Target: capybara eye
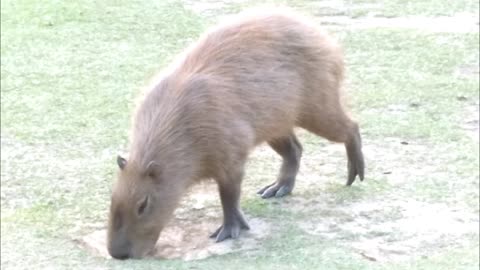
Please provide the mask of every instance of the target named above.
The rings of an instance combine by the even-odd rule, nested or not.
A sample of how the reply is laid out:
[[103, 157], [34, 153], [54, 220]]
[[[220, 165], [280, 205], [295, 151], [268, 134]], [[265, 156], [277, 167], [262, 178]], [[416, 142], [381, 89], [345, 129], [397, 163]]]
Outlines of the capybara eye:
[[142, 202], [140, 204], [137, 211], [137, 214], [140, 216], [144, 213], [148, 203], [148, 196], [146, 196]]

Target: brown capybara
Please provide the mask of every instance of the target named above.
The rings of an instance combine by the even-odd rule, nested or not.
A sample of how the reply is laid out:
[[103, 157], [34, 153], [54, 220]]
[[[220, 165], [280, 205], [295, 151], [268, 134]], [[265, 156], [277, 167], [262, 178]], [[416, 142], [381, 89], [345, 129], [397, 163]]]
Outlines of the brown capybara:
[[294, 133], [294, 127], [300, 127], [331, 141], [345, 143], [348, 160], [348, 186], [353, 183], [357, 175], [363, 180], [364, 164], [358, 125], [347, 116], [340, 102], [340, 91], [344, 69], [342, 51], [335, 41], [323, 31], [303, 18], [285, 11], [268, 11], [243, 14], [208, 31], [175, 62], [146, 93], [134, 116], [128, 161], [121, 157], [116, 158], [120, 169], [118, 180], [112, 194], [108, 232], [108, 251], [115, 259], [138, 258], [147, 254], [154, 246], [162, 229], [171, 216], [181, 197], [191, 185], [203, 179], [214, 179], [218, 185], [223, 212], [223, 223], [212, 235], [218, 242], [230, 238], [237, 238], [242, 229], [250, 229], [239, 206], [242, 179], [247, 158], [255, 146], [266, 142], [284, 159], [278, 180], [258, 191], [262, 198], [281, 197], [290, 193], [294, 186], [303, 148]]

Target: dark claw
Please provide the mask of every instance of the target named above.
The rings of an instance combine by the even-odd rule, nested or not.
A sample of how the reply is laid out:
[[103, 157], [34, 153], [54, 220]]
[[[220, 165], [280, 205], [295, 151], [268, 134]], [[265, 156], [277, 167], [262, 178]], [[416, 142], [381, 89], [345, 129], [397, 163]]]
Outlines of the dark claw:
[[223, 225], [215, 231], [210, 237], [211, 238], [216, 238], [215, 242], [221, 242], [229, 238], [235, 239], [238, 238], [241, 229], [240, 226], [228, 225]]
[[269, 188], [274, 185], [276, 184], [274, 183], [269, 185], [268, 185], [258, 191], [257, 194], [261, 195]]
[[232, 221], [228, 223], [225, 223], [217, 229], [214, 233], [210, 235], [210, 238], [216, 238], [215, 242], [221, 242], [229, 238], [236, 239], [240, 235], [240, 231], [243, 230], [249, 230], [250, 228], [248, 224], [241, 213], [237, 213], [234, 217]]
[[276, 192], [275, 197], [277, 197], [277, 198], [285, 196], [291, 193], [292, 189], [290, 186], [289, 186], [283, 185], [285, 186], [281, 186], [280, 189]]
[[274, 183], [263, 188], [257, 193], [260, 194], [263, 199], [274, 197], [278, 198], [283, 197], [291, 193], [293, 189], [293, 185], [289, 184], [284, 184], [280, 185], [276, 183]]

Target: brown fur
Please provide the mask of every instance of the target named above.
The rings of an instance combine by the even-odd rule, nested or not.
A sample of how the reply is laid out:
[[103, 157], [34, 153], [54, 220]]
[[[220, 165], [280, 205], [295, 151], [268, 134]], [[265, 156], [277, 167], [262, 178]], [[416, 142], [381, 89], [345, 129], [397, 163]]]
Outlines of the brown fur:
[[[237, 237], [241, 229], [249, 229], [239, 207], [240, 188], [246, 160], [250, 151], [258, 144], [266, 142], [284, 158], [278, 181], [260, 190], [261, 197], [283, 196], [291, 192], [299, 166], [302, 148], [294, 134], [293, 127], [301, 127], [328, 140], [345, 143], [349, 164], [348, 184], [352, 184], [357, 174], [363, 180], [363, 159], [358, 125], [347, 116], [340, 102], [340, 90], [344, 72], [342, 51], [335, 41], [319, 28], [304, 19], [290, 13], [276, 11], [265, 13], [253, 13], [236, 17], [233, 21], [219, 25], [206, 33], [192, 46], [186, 50], [150, 89], [139, 106], [135, 114], [128, 162], [119, 157], [120, 172], [118, 181], [112, 196], [109, 230], [109, 251], [115, 258], [141, 257], [153, 246], [161, 230], [171, 215], [181, 196], [191, 184], [203, 179], [212, 178], [218, 183], [224, 215], [224, 223], [213, 235], [218, 241]], [[144, 213], [137, 213], [142, 206]]]

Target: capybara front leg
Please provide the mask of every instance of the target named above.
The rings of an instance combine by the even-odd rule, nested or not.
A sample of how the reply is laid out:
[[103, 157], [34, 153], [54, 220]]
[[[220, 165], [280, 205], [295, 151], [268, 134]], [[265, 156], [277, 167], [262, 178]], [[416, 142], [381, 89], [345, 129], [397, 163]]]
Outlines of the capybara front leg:
[[283, 158], [281, 169], [277, 181], [263, 188], [258, 191], [262, 198], [278, 197], [282, 197], [291, 193], [295, 184], [295, 179], [299, 169], [302, 152], [302, 147], [295, 135], [292, 133], [290, 136], [269, 142], [269, 145]]
[[230, 238], [234, 239], [238, 237], [242, 229], [248, 230], [250, 229], [240, 209], [239, 202], [241, 190], [241, 179], [244, 173], [242, 173], [233, 178], [229, 179], [230, 181], [218, 181], [220, 197], [224, 216], [223, 223], [210, 237], [212, 238], [216, 238], [216, 242], [220, 242], [226, 239]]

